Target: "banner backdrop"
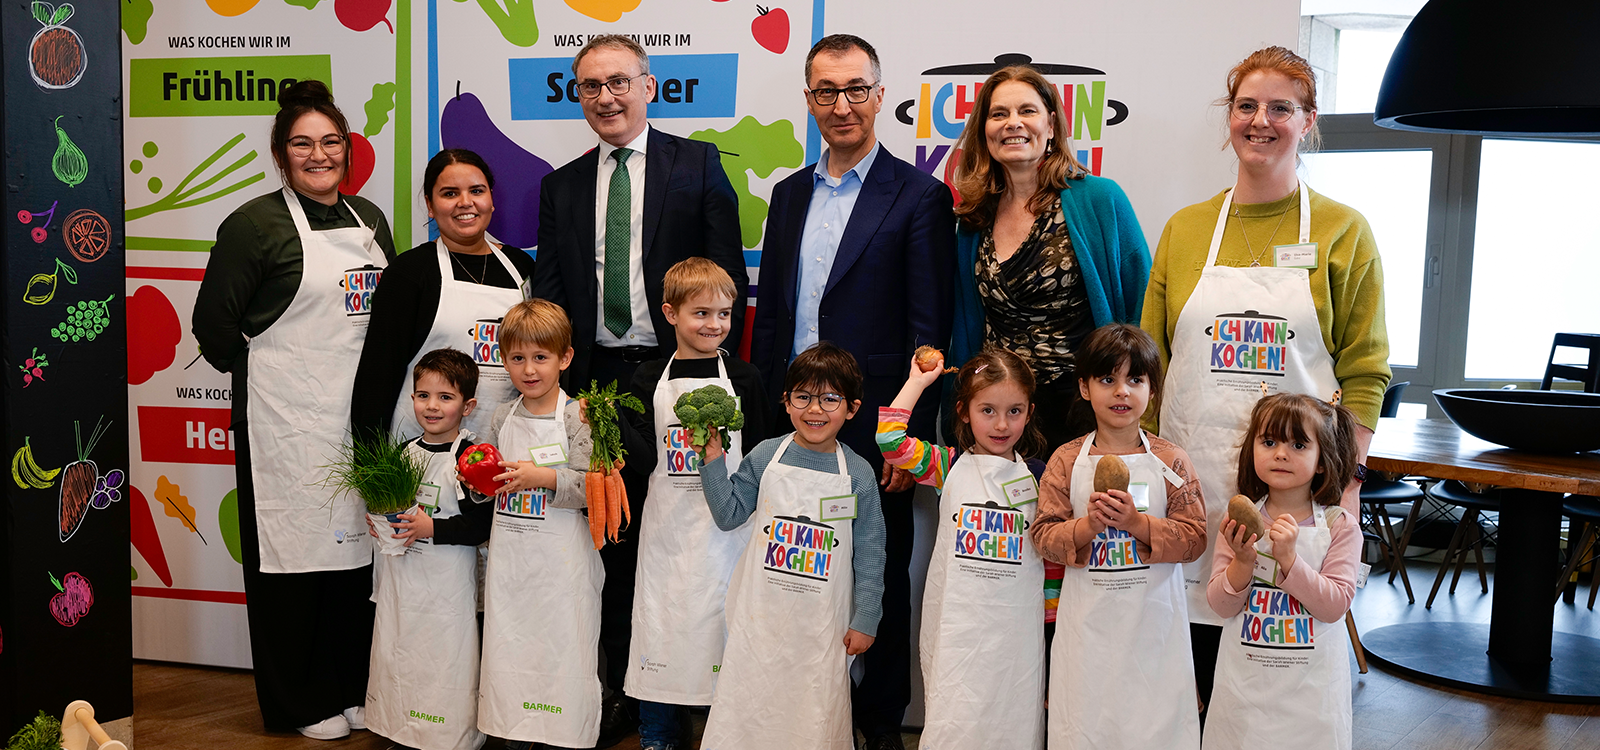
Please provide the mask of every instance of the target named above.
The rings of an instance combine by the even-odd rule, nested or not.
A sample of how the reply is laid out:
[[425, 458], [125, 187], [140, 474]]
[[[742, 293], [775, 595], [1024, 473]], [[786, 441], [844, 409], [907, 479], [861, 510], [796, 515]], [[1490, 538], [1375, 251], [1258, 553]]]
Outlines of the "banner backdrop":
[[[198, 362], [188, 323], [195, 287], [218, 222], [239, 203], [277, 185], [266, 147], [266, 102], [182, 102], [182, 94], [262, 91], [263, 81], [330, 73], [339, 103], [378, 157], [361, 193], [390, 211], [397, 247], [408, 248], [431, 236], [420, 194], [423, 164], [442, 147], [480, 151], [496, 170], [494, 238], [530, 251], [536, 242], [539, 182], [546, 174], [595, 146], [572, 87], [571, 57], [591, 34], [628, 33], [648, 51], [659, 92], [649, 111], [653, 127], [717, 144], [738, 197], [753, 305], [760, 292], [758, 265], [768, 197], [775, 182], [819, 158], [823, 145], [804, 104], [804, 56], [824, 33], [852, 32], [877, 46], [886, 96], [876, 122], [878, 137], [890, 152], [947, 181], [956, 142], [980, 83], [1001, 65], [1029, 61], [1061, 88], [1073, 121], [1073, 147], [1095, 173], [1114, 179], [1128, 192], [1152, 249], [1171, 213], [1233, 183], [1220, 98], [1227, 69], [1250, 51], [1271, 44], [1297, 46], [1297, 3], [1113, 3], [1102, 0], [1016, 0], [1001, 16], [969, 1], [775, 0], [772, 5], [717, 0], [387, 0], [189, 0], [161, 4], [140, 38], [125, 39], [130, 70], [148, 77], [130, 84], [127, 154], [130, 308], [147, 288], [164, 318], [180, 324], [129, 342], [132, 349], [149, 338], [152, 364], [129, 373], [139, 442], [133, 475], [152, 512], [171, 584], [152, 568], [135, 526], [136, 654], [143, 657], [248, 666], [243, 613], [236, 555], [225, 555], [233, 481], [226, 431], [228, 379]], [[190, 529], [156, 493], [184, 495], [197, 509], [197, 530]], [[202, 206], [194, 200], [259, 173], [260, 181]], [[258, 57], [246, 68], [228, 59], [172, 63], [171, 58]], [[254, 149], [259, 156], [212, 183], [207, 181]], [[173, 47], [175, 37], [213, 46]], [[175, 191], [163, 209], [147, 209]], [[195, 198], [181, 194], [205, 183]]]

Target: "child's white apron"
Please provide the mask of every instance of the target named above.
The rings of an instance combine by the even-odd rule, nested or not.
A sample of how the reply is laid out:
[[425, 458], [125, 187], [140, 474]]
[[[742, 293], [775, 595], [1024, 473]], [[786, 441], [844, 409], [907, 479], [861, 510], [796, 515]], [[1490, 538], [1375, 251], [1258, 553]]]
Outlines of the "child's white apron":
[[[496, 496], [487, 573], [483, 660], [478, 728], [491, 736], [577, 748], [592, 746], [598, 739], [602, 690], [598, 675], [598, 639], [604, 570], [582, 510], [550, 507], [553, 489], [540, 488]], [[516, 416], [523, 405], [519, 396], [500, 429], [497, 443], [506, 461], [527, 460], [529, 449], [558, 443], [568, 452], [565, 420], [566, 394], [559, 392], [553, 421]], [[550, 468], [568, 468], [564, 462]]]
[[[1200, 739], [1194, 670], [1181, 566], [1175, 563], [1150, 563], [1142, 560], [1133, 535], [1110, 526], [1092, 540], [1086, 568], [1067, 567], [1064, 573], [1053, 655], [1051, 681], [1050, 748], [1197, 749]], [[1168, 480], [1177, 485], [1183, 479], [1151, 451], [1147, 436], [1139, 432], [1144, 453], [1120, 456], [1130, 472], [1130, 495], [1149, 506], [1144, 512], [1152, 518], [1166, 518]], [[1097, 433], [1089, 433], [1074, 464], [1069, 488], [1074, 517], [1087, 518], [1096, 468], [1103, 456], [1089, 454]]]
[[925, 689], [926, 720], [919, 746], [928, 750], [959, 750], [967, 748], [1038, 750], [1044, 747], [1044, 564], [1032, 544], [1029, 529], [1037, 511], [1038, 487], [1025, 461], [968, 452], [957, 459], [944, 482], [939, 510], [939, 523], [924, 591], [919, 645]]
[[729, 638], [722, 669], [701, 746], [702, 750], [847, 750], [853, 749], [850, 685], [844, 639], [848, 629], [853, 587], [851, 520], [822, 521], [823, 499], [854, 496], [842, 446], [836, 448], [838, 475], [781, 464], [781, 459], [793, 442], [793, 434], [784, 438], [763, 475], [748, 542], [730, 584], [727, 609]]
[[[706, 503], [699, 474], [699, 456], [689, 443], [690, 430], [680, 426], [673, 410], [681, 394], [714, 384], [733, 394], [733, 385], [719, 354], [717, 378], [669, 378], [671, 359], [664, 369], [653, 396], [654, 434], [658, 440], [658, 461], [649, 478], [648, 512], [644, 514], [640, 533], [629, 662], [624, 689], [628, 696], [643, 700], [680, 705], [708, 705], [711, 701], [726, 642], [724, 606], [729, 579], [749, 533], [748, 525], [726, 532], [717, 528]], [[742, 456], [740, 432], [731, 432], [727, 455], [728, 471], [735, 471]]]

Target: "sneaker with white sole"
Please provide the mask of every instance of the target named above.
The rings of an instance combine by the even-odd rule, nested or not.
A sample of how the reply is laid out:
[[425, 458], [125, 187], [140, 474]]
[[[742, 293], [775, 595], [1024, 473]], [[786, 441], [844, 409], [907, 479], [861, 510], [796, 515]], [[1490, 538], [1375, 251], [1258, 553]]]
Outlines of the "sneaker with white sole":
[[348, 724], [349, 728], [353, 730], [365, 730], [368, 728], [364, 721], [364, 706], [356, 706], [345, 709], [341, 714]]
[[350, 733], [350, 724], [343, 715], [336, 715], [315, 724], [298, 728], [299, 732], [306, 737], [319, 740], [335, 740], [347, 737]]

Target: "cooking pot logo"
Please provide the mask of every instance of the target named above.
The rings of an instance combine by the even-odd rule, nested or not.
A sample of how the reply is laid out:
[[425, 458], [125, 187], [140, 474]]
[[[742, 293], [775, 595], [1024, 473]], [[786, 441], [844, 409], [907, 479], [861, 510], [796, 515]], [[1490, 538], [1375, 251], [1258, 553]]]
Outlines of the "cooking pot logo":
[[364, 317], [370, 315], [370, 302], [381, 278], [382, 270], [370, 264], [366, 266], [345, 270], [339, 286], [344, 290], [344, 310], [348, 317]]
[[481, 368], [503, 368], [501, 353], [498, 343], [498, 333], [502, 318], [478, 319], [469, 331], [472, 343], [471, 354], [475, 363]]
[[833, 526], [811, 520], [808, 516], [791, 517], [777, 516], [762, 530], [768, 537], [764, 563], [765, 570], [820, 581], [827, 581], [831, 578], [836, 549], [840, 543]]
[[981, 504], [971, 503], [962, 505], [953, 516], [956, 527], [954, 555], [959, 558], [1006, 565], [1021, 565], [1023, 560], [1024, 534], [1029, 524], [1022, 511], [999, 505], [992, 500]]
[[1247, 310], [1237, 313], [1224, 313], [1216, 316], [1213, 324], [1204, 330], [1211, 338], [1210, 368], [1213, 373], [1247, 374], [1252, 376], [1283, 377], [1286, 373], [1288, 342], [1295, 337], [1295, 332], [1289, 329], [1286, 318], [1261, 313], [1255, 310]]

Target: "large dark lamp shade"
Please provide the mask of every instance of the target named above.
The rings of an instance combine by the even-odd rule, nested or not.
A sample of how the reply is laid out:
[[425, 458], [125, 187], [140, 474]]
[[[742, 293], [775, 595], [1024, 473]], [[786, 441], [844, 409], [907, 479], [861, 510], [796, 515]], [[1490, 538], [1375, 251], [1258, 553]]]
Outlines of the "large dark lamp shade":
[[1541, 136], [1600, 134], [1600, 0], [1562, 0], [1509, 3], [1502, 0], [1432, 0], [1422, 7], [1405, 31], [1390, 60], [1376, 102], [1374, 120], [1379, 126], [1418, 131]]

